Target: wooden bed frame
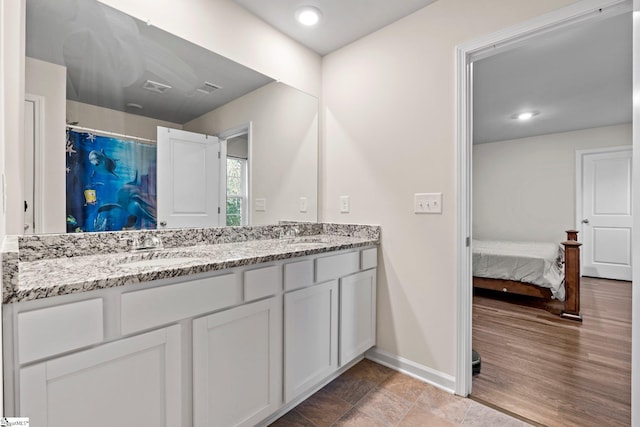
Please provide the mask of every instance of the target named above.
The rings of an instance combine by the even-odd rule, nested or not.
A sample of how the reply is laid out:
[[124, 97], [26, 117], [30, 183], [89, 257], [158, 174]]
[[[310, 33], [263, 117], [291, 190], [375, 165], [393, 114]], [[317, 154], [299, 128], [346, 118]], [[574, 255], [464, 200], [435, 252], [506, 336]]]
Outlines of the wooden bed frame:
[[[567, 241], [561, 242], [565, 249], [564, 259], [565, 281], [564, 279], [565, 293], [564, 307], [561, 311], [561, 317], [582, 322], [580, 311], [580, 248], [581, 244], [577, 240], [578, 231], [574, 230], [567, 230]], [[551, 291], [547, 288], [543, 288], [532, 284], [501, 279], [482, 278], [473, 276], [473, 286], [476, 288], [486, 289], [521, 295], [536, 297], [548, 300], [552, 299]]]

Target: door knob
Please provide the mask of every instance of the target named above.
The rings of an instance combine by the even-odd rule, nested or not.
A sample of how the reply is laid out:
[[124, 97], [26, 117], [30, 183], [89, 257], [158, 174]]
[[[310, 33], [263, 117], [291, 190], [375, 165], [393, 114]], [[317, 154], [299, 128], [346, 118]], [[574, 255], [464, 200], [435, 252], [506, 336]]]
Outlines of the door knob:
[[590, 223], [589, 219], [583, 219], [582, 222], [584, 224], [588, 224]]

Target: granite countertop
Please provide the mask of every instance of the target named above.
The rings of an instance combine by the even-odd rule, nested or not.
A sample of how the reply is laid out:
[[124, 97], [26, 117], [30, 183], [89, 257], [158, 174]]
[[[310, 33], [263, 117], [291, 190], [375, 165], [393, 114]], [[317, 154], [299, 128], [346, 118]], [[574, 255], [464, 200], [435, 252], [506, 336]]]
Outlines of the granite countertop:
[[[124, 285], [139, 283], [212, 271], [339, 250], [373, 245], [378, 243], [378, 238], [371, 236], [358, 237], [328, 234], [309, 235], [291, 239], [270, 239], [252, 240], [230, 243], [222, 243], [187, 246], [151, 251], [125, 252], [21, 261], [17, 263], [17, 273], [11, 281], [4, 280], [3, 293], [3, 303], [12, 303]], [[156, 261], [163, 258], [169, 261]]]

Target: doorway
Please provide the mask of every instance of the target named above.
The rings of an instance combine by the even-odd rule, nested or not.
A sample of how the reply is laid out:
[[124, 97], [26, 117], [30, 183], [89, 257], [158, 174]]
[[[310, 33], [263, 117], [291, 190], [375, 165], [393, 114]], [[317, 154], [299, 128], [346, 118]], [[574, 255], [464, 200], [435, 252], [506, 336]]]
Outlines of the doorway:
[[[592, 2], [580, 2], [517, 26], [459, 46], [457, 50], [457, 138], [458, 142], [457, 159], [458, 178], [457, 229], [457, 334], [456, 393], [465, 396], [471, 392], [471, 306], [472, 299], [471, 278], [471, 255], [470, 240], [472, 233], [471, 210], [471, 174], [472, 170], [471, 159], [471, 124], [472, 108], [471, 79], [473, 75], [473, 62], [481, 58], [491, 56], [527, 42], [531, 38], [557, 28], [573, 25], [577, 23], [610, 16], [629, 11], [631, 7], [631, 1], [594, 1]], [[640, 302], [636, 302], [634, 311], [640, 310]], [[634, 380], [638, 375], [634, 368]], [[634, 328], [634, 335], [639, 335]], [[638, 202], [636, 196], [634, 203]]]

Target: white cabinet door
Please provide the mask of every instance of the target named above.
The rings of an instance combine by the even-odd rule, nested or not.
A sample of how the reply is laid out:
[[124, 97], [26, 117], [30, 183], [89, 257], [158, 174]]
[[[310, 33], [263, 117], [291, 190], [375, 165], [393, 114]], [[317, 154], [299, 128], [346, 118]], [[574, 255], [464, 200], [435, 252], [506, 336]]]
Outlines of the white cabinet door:
[[338, 282], [334, 280], [322, 284], [313, 286], [285, 294], [285, 401], [288, 402], [319, 382], [337, 369], [338, 319]]
[[211, 427], [252, 426], [278, 409], [282, 401], [282, 311], [281, 298], [272, 298], [249, 304], [194, 320], [193, 324], [194, 378], [194, 427]]
[[20, 372], [20, 416], [30, 417], [30, 425], [40, 427], [104, 427], [116, 425], [123, 426], [181, 426], [181, 404], [182, 400], [181, 383], [181, 344], [180, 329], [178, 325], [105, 344], [94, 348], [22, 368]]
[[340, 279], [340, 366], [344, 365], [363, 353], [370, 348], [375, 345], [376, 331], [376, 270], [368, 270]]

